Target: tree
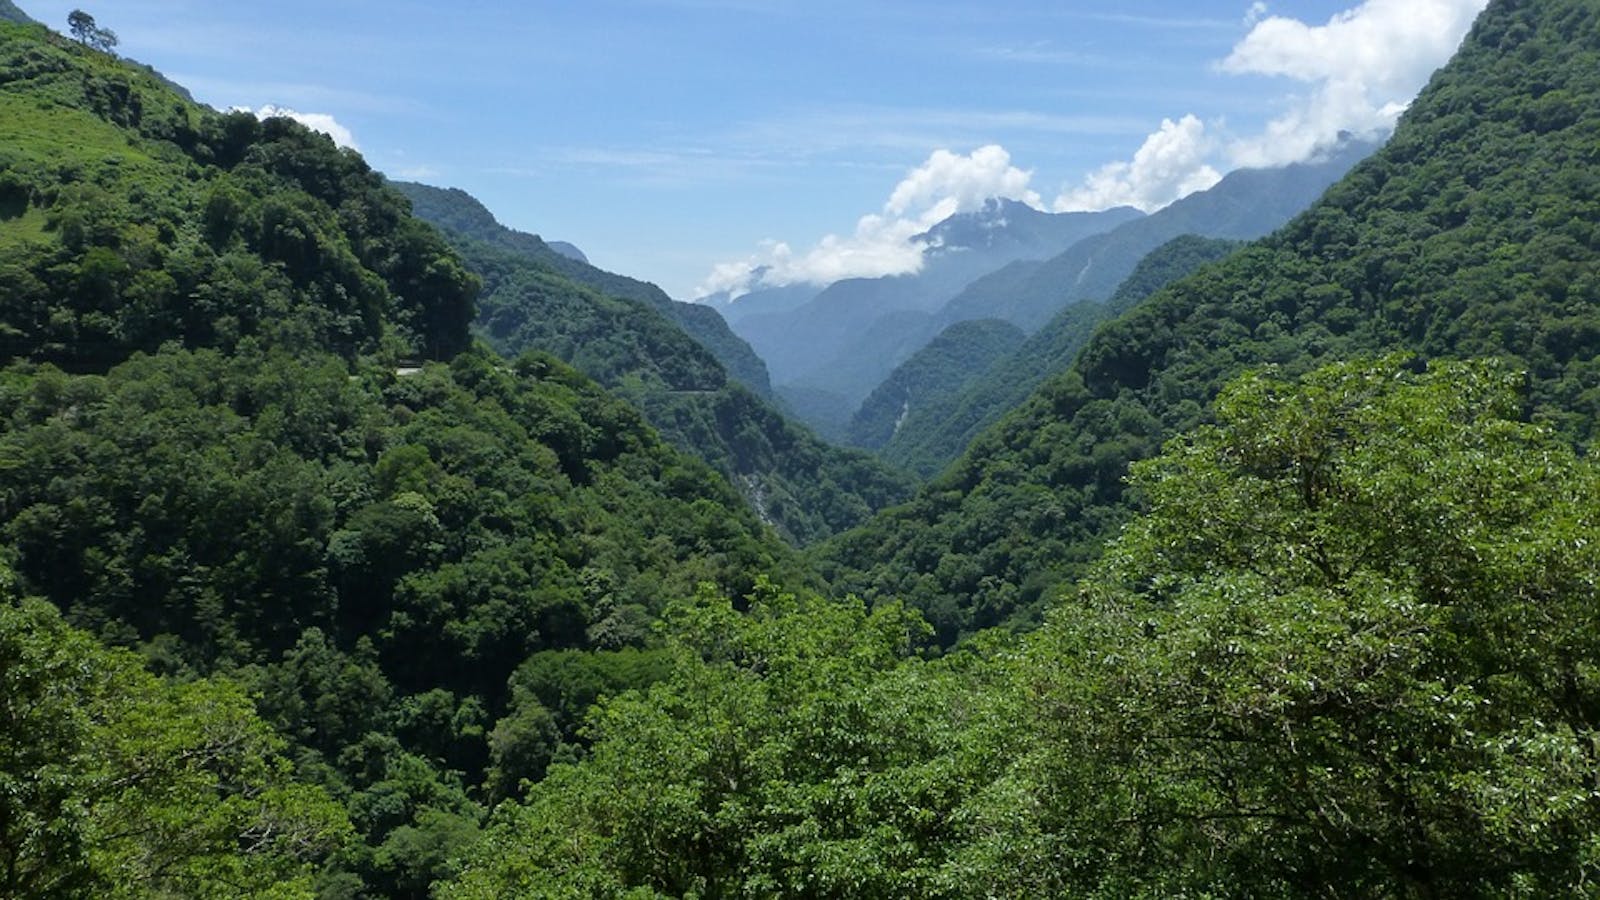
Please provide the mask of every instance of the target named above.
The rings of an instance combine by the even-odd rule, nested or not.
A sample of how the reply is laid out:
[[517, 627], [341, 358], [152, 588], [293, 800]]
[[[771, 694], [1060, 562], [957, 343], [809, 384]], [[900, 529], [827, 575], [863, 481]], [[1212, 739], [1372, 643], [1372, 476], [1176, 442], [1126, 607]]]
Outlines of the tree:
[[111, 53], [120, 41], [114, 31], [98, 26], [93, 16], [80, 9], [75, 9], [68, 15], [68, 24], [74, 39], [85, 45], [107, 53]]
[[255, 716], [249, 699], [237, 686], [216, 679], [167, 684], [145, 671], [131, 652], [107, 649], [84, 632], [68, 627], [50, 604], [11, 597], [8, 573], [0, 566], [0, 896], [46, 898], [179, 896], [310, 897], [314, 864], [345, 843], [351, 830], [344, 812], [320, 789], [292, 782], [280, 740]]
[[502, 803], [483, 841], [464, 858], [460, 877], [437, 890], [451, 900], [509, 897], [951, 896], [950, 885], [939, 872], [943, 851], [953, 845], [950, 806], [990, 774], [951, 749], [961, 730], [944, 712], [964, 704], [971, 677], [953, 666], [923, 665], [910, 653], [929, 633], [918, 615], [897, 603], [876, 607], [780, 593], [761, 579], [745, 614], [707, 591], [667, 612], [675, 670], [648, 689], [603, 700], [588, 720], [593, 750], [581, 765], [555, 765], [523, 802]]
[[1012, 893], [1192, 896], [1528, 896], [1576, 893], [1599, 874], [1600, 801], [1592, 786], [1600, 728], [1600, 625], [1596, 601], [1600, 538], [1595, 467], [1546, 430], [1517, 420], [1525, 376], [1493, 364], [1435, 363], [1422, 372], [1402, 358], [1330, 366], [1293, 383], [1261, 372], [1235, 381], [1216, 402], [1217, 425], [1200, 429], [1133, 471], [1150, 508], [1110, 551], [1096, 579], [1038, 635], [1019, 684], [1039, 711], [1032, 748], [1012, 770], [1009, 805], [988, 811], [992, 823], [1015, 829], [1014, 808], [1036, 809], [992, 871], [995, 883], [1050, 871], [1055, 883], [1012, 883]]

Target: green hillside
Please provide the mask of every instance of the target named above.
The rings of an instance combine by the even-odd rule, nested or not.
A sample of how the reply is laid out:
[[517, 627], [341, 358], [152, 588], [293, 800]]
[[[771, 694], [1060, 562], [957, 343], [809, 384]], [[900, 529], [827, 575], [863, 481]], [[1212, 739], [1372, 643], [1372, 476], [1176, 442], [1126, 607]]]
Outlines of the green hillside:
[[[1070, 311], [990, 374], [1019, 382], [1073, 357], [916, 497], [802, 556], [767, 524], [785, 517], [819, 533], [891, 499], [875, 462], [826, 449], [729, 376], [725, 363], [644, 299], [584, 282], [544, 258], [545, 247], [440, 234], [357, 155], [294, 123], [200, 108], [148, 71], [29, 26], [0, 23], [0, 896], [59, 900], [234, 897], [267, 900], [583, 898], [1335, 898], [1586, 897], [1600, 878], [1600, 243], [1600, 7], [1591, 0], [1492, 0], [1456, 57], [1413, 103], [1390, 142], [1274, 236], [1242, 247], [1186, 238], [1147, 258], [1113, 305]], [[1015, 329], [975, 324], [923, 367], [920, 384], [1018, 341]]]
[[7, 25], [0, 51], [0, 224], [0, 288], [11, 301], [0, 315], [0, 358], [23, 356], [76, 368], [98, 369], [168, 341], [227, 348], [253, 337], [278, 345], [326, 348], [349, 357], [386, 346], [401, 355], [443, 359], [467, 346], [474, 283], [430, 228], [406, 216], [405, 205], [358, 156], [334, 151], [330, 140], [280, 119], [261, 124], [246, 113], [216, 115], [174, 94], [154, 75], [103, 55], [80, 53], [42, 30]]
[[900, 603], [842, 603], [759, 590], [746, 613], [706, 597], [670, 614], [672, 672], [648, 691], [611, 698], [592, 720], [593, 752], [504, 804], [439, 895], [447, 900], [595, 896], [1084, 897], [1373, 898], [1584, 896], [1600, 870], [1592, 844], [1600, 821], [1593, 783], [1600, 650], [1595, 573], [1600, 573], [1599, 471], [1548, 430], [1519, 421], [1521, 375], [1497, 364], [1437, 362], [1426, 368], [1399, 357], [1322, 368], [1298, 380], [1246, 375], [1218, 399], [1217, 426], [1199, 429], [1132, 473], [1150, 505], [1044, 627], [1020, 640], [991, 634], [935, 661], [917, 653], [928, 626]]
[[1191, 273], [1200, 266], [1220, 259], [1242, 245], [1238, 242], [1187, 235], [1173, 240], [1151, 252], [1106, 302], [1081, 301], [1068, 306], [1011, 352], [997, 359], [986, 369], [949, 383], [947, 390], [924, 393], [905, 409], [903, 421], [880, 451], [882, 458], [930, 480], [953, 462], [979, 434], [1022, 403], [1051, 375], [1068, 369], [1098, 325], [1129, 310], [1167, 284]]
[[1021, 345], [1026, 335], [1017, 327], [1001, 320], [975, 320], [952, 325], [900, 366], [863, 403], [851, 420], [848, 439], [852, 445], [874, 450], [881, 449], [897, 436], [913, 409], [920, 409], [934, 399], [950, 395]]
[[1324, 198], [1279, 233], [1161, 292], [1097, 333], [1072, 369], [1051, 380], [1022, 407], [979, 438], [956, 466], [907, 505], [834, 542], [823, 554], [836, 591], [901, 597], [930, 613], [945, 638], [1003, 622], [1034, 618], [1128, 517], [1122, 480], [1130, 460], [1152, 456], [1169, 436], [1200, 423], [1222, 383], [1248, 366], [1274, 362], [1295, 373], [1327, 360], [1391, 349], [1409, 349], [1429, 357], [1502, 356], [1529, 369], [1532, 412], [1580, 444], [1591, 439], [1600, 408], [1595, 357], [1600, 348], [1600, 177], [1593, 150], [1600, 135], [1600, 15], [1590, 3], [1496, 3], [1482, 16], [1458, 56], [1436, 75], [1408, 111], [1388, 145], [1332, 188]]
[[730, 375], [751, 391], [770, 400], [772, 392], [766, 366], [745, 341], [734, 334], [716, 311], [703, 305], [672, 300], [655, 285], [605, 271], [555, 249], [536, 236], [509, 229], [501, 225], [479, 201], [459, 189], [442, 189], [414, 183], [398, 182], [394, 185], [412, 201], [415, 215], [448, 233], [483, 242], [537, 262], [544, 268], [601, 294], [638, 302], [670, 320], [717, 358]]
[[704, 597], [669, 614], [673, 671], [648, 691], [608, 700], [592, 720], [593, 752], [502, 807], [441, 897], [659, 896], [1416, 898], [1586, 895], [1599, 873], [1600, 806], [1592, 785], [1600, 719], [1597, 471], [1591, 455], [1595, 282], [1600, 10], [1579, 0], [1498, 1], [1408, 115], [1392, 144], [1285, 231], [1159, 291], [1093, 336], [1078, 362], [982, 439], [954, 470], [911, 503], [833, 545], [877, 565], [840, 574], [888, 579], [931, 617], [935, 640], [948, 644], [970, 627], [1026, 617], [1029, 589], [1055, 607], [1041, 627], [1020, 636], [988, 630], [931, 659], [928, 624], [892, 595], [868, 604], [758, 590], [747, 610]]
[[[670, 599], [706, 590], [740, 597], [768, 573], [783, 583], [809, 583], [790, 552], [709, 467], [670, 449], [631, 406], [548, 354], [504, 359], [468, 341], [477, 282], [439, 235], [359, 157], [293, 122], [198, 108], [145, 72], [32, 27], [0, 25], [0, 557], [16, 574], [6, 596], [41, 596], [84, 632], [43, 625], [26, 650], [48, 660], [97, 642], [129, 648], [174, 685], [168, 700], [144, 674], [125, 676], [150, 704], [68, 734], [7, 732], [0, 745], [0, 848], [10, 877], [83, 885], [60, 896], [419, 896], [478, 827], [488, 804], [578, 745], [581, 713], [596, 694], [659, 678], [653, 623]], [[96, 794], [96, 778], [175, 753], [151, 797]], [[145, 810], [196, 841], [154, 845], [171, 863], [109, 832]], [[32, 790], [91, 811], [39, 833], [8, 804]], [[38, 689], [81, 719], [115, 696], [96, 686], [55, 688], [47, 665]], [[30, 764], [61, 739], [64, 765], [86, 766], [78, 783]], [[213, 715], [241, 741], [208, 751]], [[0, 664], [10, 705], [18, 658], [8, 650]], [[119, 741], [106, 764], [92, 754], [105, 728]], [[238, 699], [248, 695], [277, 737], [268, 738]], [[216, 761], [185, 771], [188, 746]], [[109, 672], [136, 670], [127, 656], [112, 654]], [[132, 880], [138, 865], [160, 869], [149, 881]]]
[[[714, 318], [721, 331], [754, 359], [747, 346], [727, 332], [715, 310], [692, 304], [674, 304], [652, 286], [608, 273], [556, 254], [538, 238], [506, 229], [465, 193], [413, 185], [399, 185], [416, 201], [418, 213], [438, 224], [485, 286], [478, 303], [477, 327], [496, 349], [509, 356], [531, 350], [554, 353], [635, 404], [668, 442], [708, 463], [738, 488], [759, 516], [795, 544], [810, 544], [860, 524], [875, 511], [908, 498], [913, 482], [867, 454], [829, 446], [776, 410], [727, 370], [710, 350], [639, 297], [653, 293], [672, 315]], [[764, 367], [757, 374], [765, 385]]]

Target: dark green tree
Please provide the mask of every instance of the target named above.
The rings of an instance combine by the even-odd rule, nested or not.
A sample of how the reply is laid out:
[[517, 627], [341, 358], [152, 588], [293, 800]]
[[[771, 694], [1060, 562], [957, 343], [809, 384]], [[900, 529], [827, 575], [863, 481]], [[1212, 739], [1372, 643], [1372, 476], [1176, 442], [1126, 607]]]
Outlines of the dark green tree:
[[310, 898], [313, 864], [347, 842], [351, 827], [342, 810], [320, 789], [292, 782], [280, 738], [255, 716], [244, 691], [224, 681], [163, 682], [146, 672], [132, 653], [107, 649], [84, 632], [68, 627], [50, 604], [16, 598], [0, 583], [0, 896], [44, 898], [186, 896]]
[[68, 24], [74, 39], [85, 45], [109, 54], [117, 45], [119, 40], [115, 33], [109, 29], [100, 27], [92, 15], [80, 9], [75, 9], [68, 15]]

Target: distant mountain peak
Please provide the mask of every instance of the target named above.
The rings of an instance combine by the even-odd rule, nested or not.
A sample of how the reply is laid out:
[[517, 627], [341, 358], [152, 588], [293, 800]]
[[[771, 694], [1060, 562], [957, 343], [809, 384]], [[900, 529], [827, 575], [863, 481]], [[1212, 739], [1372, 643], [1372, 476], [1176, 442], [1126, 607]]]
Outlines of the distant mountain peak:
[[577, 247], [569, 242], [559, 241], [546, 241], [547, 245], [550, 249], [567, 258], [587, 264], [590, 262], [587, 256]]
[[0, 0], [0, 21], [8, 21], [23, 24], [37, 24], [37, 22], [9, 0]]

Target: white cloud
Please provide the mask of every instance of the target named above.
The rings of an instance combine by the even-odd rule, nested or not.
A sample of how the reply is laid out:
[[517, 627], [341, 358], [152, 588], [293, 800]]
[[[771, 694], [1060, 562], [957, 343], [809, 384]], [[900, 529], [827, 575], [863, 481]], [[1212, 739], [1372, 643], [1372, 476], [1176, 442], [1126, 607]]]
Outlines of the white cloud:
[[1008, 151], [997, 145], [987, 145], [963, 156], [944, 149], [934, 151], [925, 163], [909, 172], [891, 193], [881, 212], [862, 216], [851, 236], [826, 235], [809, 251], [797, 254], [786, 242], [765, 242], [761, 253], [741, 261], [718, 264], [696, 292], [700, 297], [727, 291], [736, 296], [750, 290], [757, 281], [765, 287], [803, 283], [823, 285], [848, 278], [870, 278], [919, 272], [926, 244], [911, 240], [954, 214], [979, 210], [989, 198], [1004, 197], [1041, 207], [1041, 197], [1028, 187], [1033, 173], [1013, 166]]
[[352, 132], [329, 114], [321, 113], [302, 113], [292, 109], [269, 104], [254, 110], [247, 107], [234, 107], [237, 109], [252, 113], [259, 119], [282, 117], [293, 119], [311, 129], [329, 135], [338, 146], [360, 151]]
[[1053, 204], [1057, 212], [1099, 210], [1120, 206], [1133, 206], [1146, 211], [1153, 211], [1189, 194], [1216, 185], [1222, 175], [1206, 161], [1213, 144], [1202, 121], [1191, 113], [1176, 122], [1165, 118], [1159, 130], [1148, 137], [1130, 162], [1112, 162], [1087, 176], [1082, 186], [1064, 192]]
[[1387, 133], [1436, 68], [1447, 62], [1489, 0], [1366, 0], [1317, 26], [1269, 13], [1268, 4], [1259, 0], [1248, 7], [1244, 19], [1249, 32], [1217, 66], [1226, 73], [1288, 78], [1311, 87], [1307, 94], [1288, 97], [1288, 110], [1268, 123], [1260, 134], [1224, 141], [1207, 133], [1206, 124], [1192, 113], [1175, 122], [1168, 119], [1144, 142], [1131, 161], [1109, 163], [1085, 178], [1081, 186], [1064, 191], [1053, 206], [1059, 211], [1101, 209], [1127, 204], [1151, 211], [1218, 182], [1220, 168], [1277, 167], [1311, 159], [1336, 143], [1343, 132], [1373, 139]]
[[1335, 141], [1342, 130], [1362, 135], [1379, 135], [1389, 130], [1429, 77], [1455, 50], [1488, 0], [1368, 0], [1317, 27], [1279, 15], [1262, 18], [1219, 66], [1224, 72], [1285, 77], [1313, 86], [1311, 93], [1294, 99], [1290, 109], [1269, 124], [1263, 134], [1238, 140], [1230, 150], [1234, 164], [1246, 166], [1282, 165], [1308, 158]]
[[885, 211], [898, 217], [916, 213], [924, 226], [929, 227], [958, 212], [979, 209], [989, 198], [1002, 197], [1020, 200], [1035, 206], [1040, 206], [1040, 197], [1028, 188], [1032, 173], [1012, 166], [1009, 152], [997, 145], [987, 145], [964, 157], [944, 149], [936, 150], [922, 166], [912, 171], [894, 190], [885, 206]]

